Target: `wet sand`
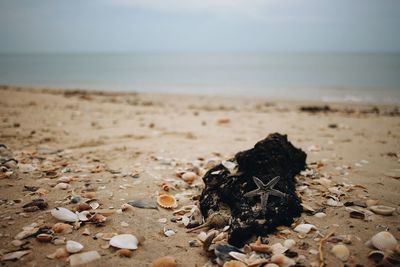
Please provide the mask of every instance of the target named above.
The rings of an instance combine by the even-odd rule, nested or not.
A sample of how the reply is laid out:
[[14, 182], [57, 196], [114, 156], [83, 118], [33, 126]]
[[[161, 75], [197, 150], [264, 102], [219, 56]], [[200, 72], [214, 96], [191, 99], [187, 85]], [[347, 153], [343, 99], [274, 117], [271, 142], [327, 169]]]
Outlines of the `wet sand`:
[[[180, 199], [177, 208], [195, 203], [203, 185], [200, 177], [190, 186], [176, 176], [177, 169], [192, 163], [199, 166], [203, 174], [205, 162], [210, 159], [230, 159], [236, 152], [250, 148], [258, 141], [275, 132], [288, 135], [289, 141], [306, 152], [308, 165], [314, 176], [298, 176], [299, 193], [304, 203], [316, 210], [323, 209], [327, 216], [321, 219], [304, 212], [296, 223], [312, 223], [318, 230], [305, 235], [294, 232], [292, 227], [282, 228], [283, 232], [268, 236], [270, 244], [290, 238], [297, 242], [291, 250], [306, 257], [297, 261], [306, 266], [319, 265], [318, 246], [322, 237], [332, 232], [344, 242], [350, 251], [349, 265], [374, 266], [373, 262], [366, 257], [371, 250], [364, 243], [379, 231], [388, 230], [399, 240], [400, 174], [400, 117], [397, 106], [329, 103], [329, 110], [313, 112], [299, 111], [302, 106], [321, 106], [327, 103], [295, 102], [255, 98], [223, 97], [134, 93], [128, 94], [2, 87], [0, 91], [0, 143], [5, 145], [19, 163], [14, 175], [0, 179], [0, 254], [20, 249], [10, 243], [23, 227], [33, 223], [50, 227], [59, 222], [48, 211], [55, 207], [75, 208], [69, 201], [69, 196], [83, 196], [88, 192], [94, 192], [101, 209], [116, 211], [108, 215], [104, 226], [85, 225], [68, 234], [56, 234], [82, 243], [85, 251], [97, 250], [102, 258], [92, 266], [149, 266], [154, 259], [167, 255], [174, 257], [179, 266], [203, 266], [209, 259], [201, 247], [190, 247], [188, 241], [196, 239], [197, 233], [186, 234], [185, 228], [171, 221], [174, 212], [167, 209], [140, 209], [119, 213], [121, 205], [132, 199], [155, 199], [163, 190], [160, 186], [163, 182], [169, 185], [168, 193], [174, 195], [187, 192], [187, 196]], [[2, 266], [69, 266], [65, 259], [49, 259], [45, 257], [60, 247], [50, 243], [41, 243], [32, 238], [26, 238], [31, 253], [16, 261], [2, 261]], [[141, 242], [131, 258], [118, 257], [114, 248], [105, 248], [108, 241], [96, 237], [96, 233], [133, 233]], [[377, 200], [378, 204], [393, 207], [397, 210], [390, 216], [371, 214], [367, 208], [356, 207], [367, 215], [365, 220], [350, 217], [343, 203], [356, 200], [364, 203], [368, 200]], [[324, 242], [322, 247], [327, 266], [339, 266], [344, 264], [331, 253], [333, 242]], [[50, 206], [45, 210], [26, 212], [21, 206], [41, 196]], [[61, 176], [72, 178], [66, 190], [53, 188]], [[163, 227], [174, 229], [177, 233], [170, 237], [163, 236]], [[336, 207], [325, 204], [332, 195], [341, 205]], [[24, 186], [36, 186], [40, 191], [24, 191]], [[85, 229], [90, 230], [90, 236], [82, 235]], [[166, 217], [167, 223], [159, 222]]]

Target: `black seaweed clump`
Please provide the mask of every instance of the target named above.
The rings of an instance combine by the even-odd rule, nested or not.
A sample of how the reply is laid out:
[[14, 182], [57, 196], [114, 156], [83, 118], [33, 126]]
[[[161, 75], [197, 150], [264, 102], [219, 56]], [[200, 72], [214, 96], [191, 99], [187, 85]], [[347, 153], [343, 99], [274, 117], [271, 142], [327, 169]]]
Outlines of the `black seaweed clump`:
[[[200, 209], [206, 218], [214, 212], [228, 211], [231, 217], [228, 242], [233, 245], [241, 247], [252, 235], [265, 235], [272, 232], [278, 225], [290, 225], [295, 217], [301, 215], [302, 209], [300, 201], [295, 192], [295, 177], [300, 171], [305, 169], [306, 163], [306, 155], [302, 150], [295, 147], [287, 140], [287, 136], [275, 133], [255, 144], [254, 148], [237, 153], [232, 160], [238, 164], [237, 172], [232, 172], [220, 164], [211, 169], [204, 175], [203, 179], [205, 186], [200, 198]], [[286, 194], [286, 197], [269, 196], [266, 207], [260, 207], [260, 196], [246, 197], [245, 194], [257, 188], [253, 180], [254, 176], [259, 178], [265, 185], [276, 176], [281, 176], [274, 189]]]

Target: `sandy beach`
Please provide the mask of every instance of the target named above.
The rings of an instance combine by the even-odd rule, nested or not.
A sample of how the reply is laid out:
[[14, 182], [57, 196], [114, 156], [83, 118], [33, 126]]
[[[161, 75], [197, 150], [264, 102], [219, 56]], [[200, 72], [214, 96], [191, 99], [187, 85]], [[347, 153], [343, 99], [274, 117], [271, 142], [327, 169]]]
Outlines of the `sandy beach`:
[[[66, 256], [56, 260], [46, 257], [65, 245], [39, 241], [34, 237], [27, 237], [18, 242], [12, 242], [25, 226], [52, 228], [58, 221], [49, 211], [57, 206], [74, 210], [78, 204], [71, 203], [71, 197], [95, 199], [107, 220], [100, 224], [83, 224], [68, 233], [57, 233], [53, 235], [76, 241], [84, 246], [83, 251], [97, 251], [102, 257], [91, 266], [149, 266], [158, 257], [171, 256], [176, 260], [177, 266], [212, 266], [210, 257], [203, 250], [201, 241], [189, 244], [201, 232], [187, 233], [185, 227], [175, 221], [176, 217], [173, 212], [187, 205], [196, 205], [204, 185], [201, 178], [207, 170], [207, 162], [231, 159], [237, 152], [254, 147], [255, 143], [275, 132], [287, 135], [290, 142], [307, 153], [308, 170], [297, 176], [297, 192], [306, 209], [292, 226], [279, 228], [275, 233], [265, 237], [269, 244], [282, 243], [289, 238], [296, 242], [290, 249], [292, 258], [299, 266], [321, 266], [319, 245], [322, 249], [325, 266], [375, 266], [374, 261], [367, 256], [373, 249], [364, 244], [380, 231], [389, 231], [396, 239], [400, 240], [400, 106], [342, 103], [299, 102], [257, 98], [171, 94], [115, 93], [80, 91], [68, 91], [60, 89], [22, 88], [3, 86], [0, 90], [0, 143], [5, 145], [1, 150], [3, 158], [15, 158], [19, 163], [9, 168], [14, 170], [0, 179], [0, 256], [19, 250], [29, 250], [28, 254], [17, 260], [1, 260], [1, 266], [70, 266]], [[121, 205], [136, 199], [155, 200], [160, 193], [173, 194], [179, 201], [176, 209], [144, 209], [133, 207], [121, 212]], [[115, 248], [108, 246], [110, 236], [126, 233], [136, 235], [140, 244], [130, 257], [121, 257]], [[188, 166], [197, 166], [200, 173], [191, 185], [177, 176], [177, 171]], [[332, 253], [332, 247], [343, 243], [351, 254], [343, 262]], [[49, 206], [38, 210], [23, 209], [24, 205], [38, 198], [43, 199]], [[305, 235], [294, 231], [295, 226], [302, 223], [312, 224], [316, 228]], [[394, 209], [391, 215], [382, 215], [371, 210], [370, 206], [383, 205]], [[176, 234], [166, 237], [163, 229], [172, 229]], [[321, 218], [315, 215], [317, 210], [327, 215]]]

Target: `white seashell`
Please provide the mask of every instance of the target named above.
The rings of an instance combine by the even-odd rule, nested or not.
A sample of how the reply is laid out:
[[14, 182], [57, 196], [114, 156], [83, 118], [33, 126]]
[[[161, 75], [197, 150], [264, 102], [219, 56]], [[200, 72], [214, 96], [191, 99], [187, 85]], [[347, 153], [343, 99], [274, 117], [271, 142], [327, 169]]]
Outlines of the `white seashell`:
[[120, 234], [122, 235], [118, 235], [111, 238], [110, 242], [109, 242], [111, 246], [124, 249], [129, 249], [133, 250], [137, 249], [138, 242], [137, 238], [133, 235], [129, 234]]
[[89, 204], [92, 209], [97, 209], [100, 205], [97, 201], [93, 201], [89, 203]]
[[83, 248], [84, 246], [78, 242], [70, 240], [68, 240], [66, 244], [66, 250], [70, 253], [75, 253], [80, 252]]
[[239, 252], [238, 252], [233, 251], [229, 252], [229, 255], [233, 258], [237, 260], [242, 262], [246, 262], [247, 258], [247, 255]]
[[197, 236], [198, 239], [202, 242], [204, 242], [205, 241], [207, 237], [207, 233], [203, 231], [201, 231]]
[[288, 239], [284, 241], [283, 246], [288, 249], [292, 248], [296, 243], [295, 240], [291, 239]]
[[326, 214], [322, 212], [319, 212], [313, 215], [315, 216], [313, 217], [320, 218], [326, 217]]
[[31, 251], [29, 250], [24, 250], [20, 251], [17, 251], [9, 253], [6, 254], [1, 257], [1, 261], [14, 260], [19, 259], [25, 255], [31, 253]]
[[168, 229], [164, 228], [164, 235], [168, 237], [175, 235], [176, 233], [174, 230], [170, 229]]
[[69, 210], [65, 208], [59, 207], [58, 207], [51, 210], [51, 215], [61, 221], [72, 222], [74, 222], [78, 221], [78, 215]]
[[317, 229], [314, 225], [310, 224], [301, 224], [297, 225], [294, 229], [294, 231], [301, 233], [306, 233], [310, 232], [313, 229]]
[[237, 166], [237, 164], [235, 162], [223, 160], [221, 163], [225, 168], [226, 168], [232, 173]]
[[72, 178], [67, 176], [63, 176], [57, 179], [58, 184], [59, 183], [69, 183], [72, 179]]
[[327, 205], [329, 206], [336, 207], [344, 205], [342, 203], [331, 198], [329, 198], [326, 202]]
[[72, 254], [74, 255], [69, 256], [69, 260], [71, 267], [79, 266], [87, 264], [100, 259], [101, 258], [100, 254], [96, 251], [88, 251], [90, 252], [85, 252], [77, 254]]
[[281, 267], [288, 267], [296, 264], [296, 262], [292, 259], [282, 254], [276, 254], [271, 257], [271, 262], [277, 264]]
[[374, 205], [369, 207], [369, 209], [375, 213], [381, 215], [389, 216], [393, 214], [395, 210], [395, 208], [382, 205]]
[[87, 221], [89, 220], [91, 216], [90, 212], [86, 210], [87, 211], [84, 211], [77, 213], [79, 221]]
[[60, 182], [62, 183], [59, 183], [53, 188], [58, 189], [65, 190], [69, 188], [71, 186], [67, 183]]
[[280, 243], [276, 243], [271, 246], [272, 252], [273, 255], [280, 254], [282, 254], [288, 250], [288, 248], [287, 248]]
[[371, 238], [372, 245], [376, 248], [380, 250], [392, 250], [396, 247], [397, 243], [397, 241], [394, 236], [390, 233], [386, 231], [383, 231], [378, 233]]
[[183, 180], [189, 184], [192, 184], [195, 179], [197, 178], [197, 174], [193, 172], [187, 172], [185, 173], [181, 176]]
[[339, 244], [332, 247], [331, 252], [338, 258], [342, 261], [344, 261], [344, 262], [348, 260], [350, 256], [350, 252], [346, 245]]

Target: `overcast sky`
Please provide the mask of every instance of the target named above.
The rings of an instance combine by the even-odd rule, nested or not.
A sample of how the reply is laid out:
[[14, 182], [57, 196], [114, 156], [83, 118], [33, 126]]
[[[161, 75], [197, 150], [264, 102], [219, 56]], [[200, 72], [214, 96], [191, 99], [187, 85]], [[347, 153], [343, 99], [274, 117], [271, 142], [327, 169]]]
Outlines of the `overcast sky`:
[[395, 51], [400, 52], [400, 0], [208, 0], [38, 0], [0, 0], [0, 53], [93, 52], [154, 51]]

